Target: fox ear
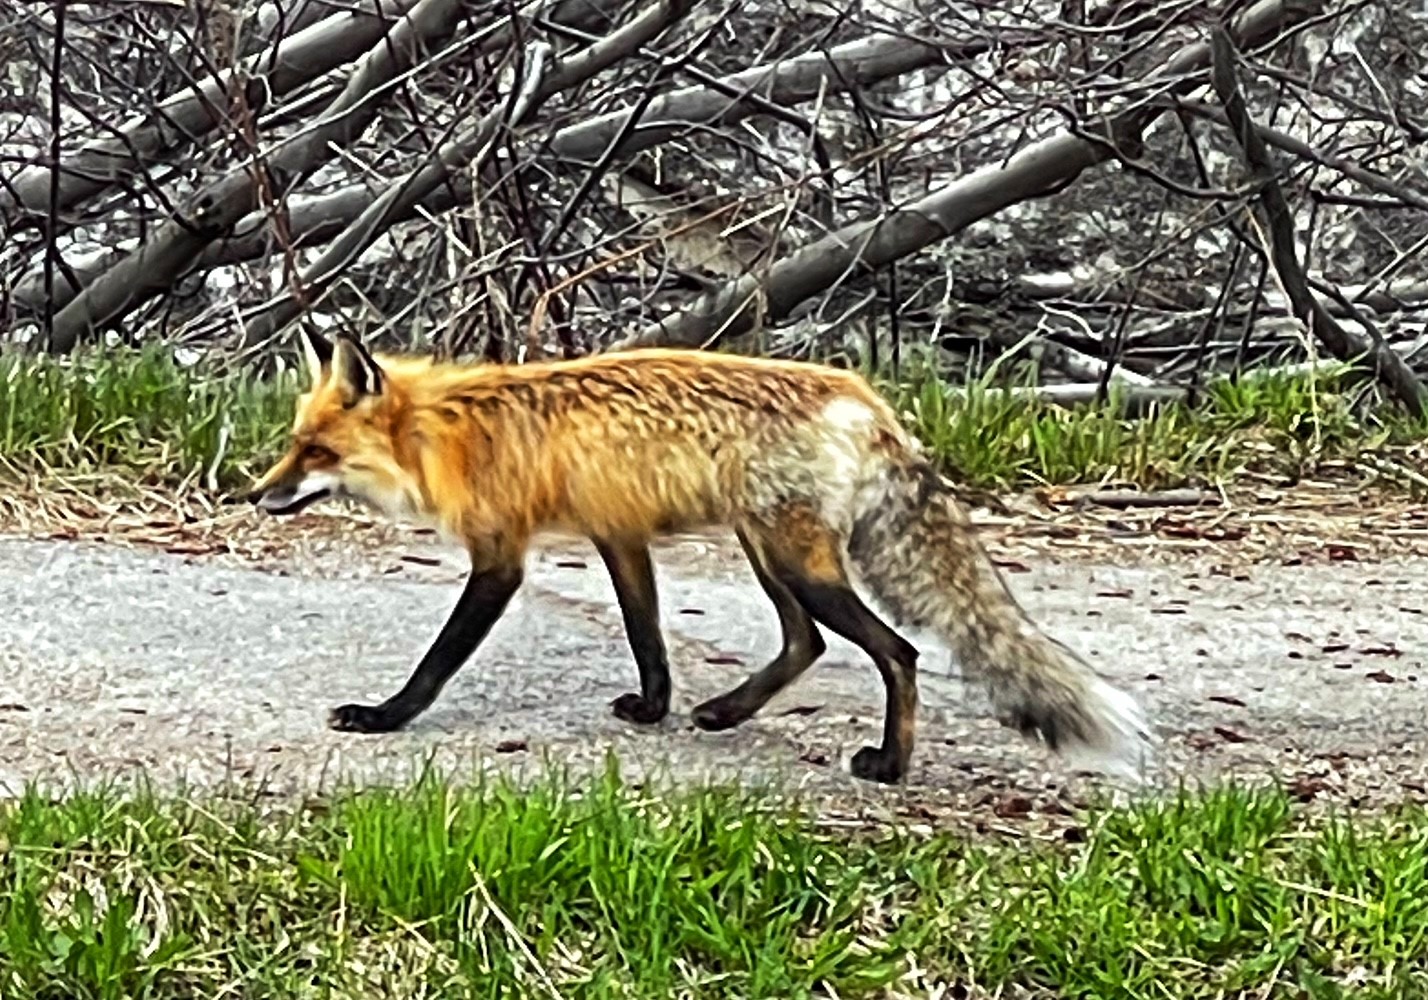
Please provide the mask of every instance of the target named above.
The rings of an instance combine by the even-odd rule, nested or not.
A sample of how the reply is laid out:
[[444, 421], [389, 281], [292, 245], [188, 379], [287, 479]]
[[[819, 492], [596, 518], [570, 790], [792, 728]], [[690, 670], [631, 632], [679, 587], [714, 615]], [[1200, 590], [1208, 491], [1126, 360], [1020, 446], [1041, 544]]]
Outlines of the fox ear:
[[331, 377], [346, 406], [351, 406], [364, 397], [380, 395], [383, 388], [383, 373], [367, 351], [356, 341], [344, 335], [339, 335], [332, 346]]
[[299, 330], [299, 337], [309, 373], [312, 387], [320, 384], [333, 361], [334, 349], [332, 342], [317, 332], [304, 327]]

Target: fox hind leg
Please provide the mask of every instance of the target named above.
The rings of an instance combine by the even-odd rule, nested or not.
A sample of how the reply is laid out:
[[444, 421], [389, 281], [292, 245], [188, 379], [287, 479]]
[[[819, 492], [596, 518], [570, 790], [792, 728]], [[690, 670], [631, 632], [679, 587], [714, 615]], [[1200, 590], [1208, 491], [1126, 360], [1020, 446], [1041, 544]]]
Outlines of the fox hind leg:
[[649, 550], [646, 545], [596, 540], [595, 545], [610, 574], [622, 615], [629, 643], [639, 671], [641, 690], [620, 695], [611, 704], [612, 713], [623, 721], [639, 724], [653, 724], [663, 719], [668, 713], [671, 696], [671, 679], [666, 652], [660, 628], [657, 593]]
[[691, 718], [699, 728], [709, 731], [725, 730], [738, 725], [753, 716], [775, 695], [809, 668], [825, 650], [826, 645], [814, 621], [787, 586], [778, 579], [770, 568], [772, 561], [764, 552], [757, 537], [740, 527], [736, 533], [759, 582], [774, 605], [781, 627], [783, 645], [775, 659], [735, 688], [696, 707]]
[[882, 746], [865, 746], [853, 756], [849, 769], [856, 778], [894, 784], [904, 777], [912, 754], [918, 699], [916, 681], [917, 650], [866, 606], [850, 585], [837, 535], [806, 505], [788, 505], [755, 529], [761, 551], [768, 558], [771, 575], [783, 585], [814, 620], [863, 649], [872, 658], [885, 684], [886, 700]]

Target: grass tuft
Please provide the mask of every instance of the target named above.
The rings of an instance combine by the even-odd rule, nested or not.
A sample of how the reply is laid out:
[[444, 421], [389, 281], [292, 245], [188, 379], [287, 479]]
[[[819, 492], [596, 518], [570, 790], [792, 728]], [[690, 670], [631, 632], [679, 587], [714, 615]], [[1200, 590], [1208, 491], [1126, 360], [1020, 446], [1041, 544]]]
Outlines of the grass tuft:
[[954, 830], [919, 837], [901, 829], [831, 830], [772, 792], [725, 786], [682, 788], [629, 785], [614, 766], [583, 782], [553, 773], [523, 788], [497, 778], [456, 786], [435, 773], [402, 787], [345, 792], [290, 810], [230, 799], [195, 800], [100, 789], [55, 801], [35, 790], [0, 809], [0, 993], [7, 997], [182, 997], [220, 994], [352, 997], [377, 995], [650, 997], [924, 996], [940, 986], [1071, 997], [1412, 997], [1428, 992], [1428, 817], [1417, 807], [1382, 816], [1307, 816], [1279, 790], [1229, 787], [1085, 814], [1079, 843], [967, 839]]
[[972, 487], [991, 490], [1098, 482], [1126, 483], [1146, 489], [1225, 483], [1246, 472], [1291, 482], [1329, 471], [1367, 473], [1372, 457], [1419, 443], [1428, 433], [1428, 427], [1395, 411], [1379, 416], [1357, 412], [1343, 369], [1330, 369], [1310, 375], [1252, 374], [1211, 384], [1200, 404], [1167, 403], [1137, 417], [1128, 415], [1122, 398], [1114, 392], [1106, 402], [1062, 407], [1029, 395], [1005, 392], [986, 379], [966, 386], [951, 386], [926, 369], [914, 369], [900, 382], [875, 379], [912, 429], [960, 481]]

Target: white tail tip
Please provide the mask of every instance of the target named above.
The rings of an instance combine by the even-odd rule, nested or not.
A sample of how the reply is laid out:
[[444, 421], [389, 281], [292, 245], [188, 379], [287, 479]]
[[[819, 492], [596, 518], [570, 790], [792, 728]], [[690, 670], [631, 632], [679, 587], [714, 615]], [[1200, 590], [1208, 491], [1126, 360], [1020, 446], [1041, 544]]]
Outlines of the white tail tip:
[[1154, 738], [1142, 709], [1131, 695], [1097, 676], [1088, 679], [1086, 695], [1086, 711], [1093, 721], [1098, 733], [1089, 740], [1065, 746], [1064, 756], [1078, 767], [1138, 783], [1143, 782], [1153, 761]]

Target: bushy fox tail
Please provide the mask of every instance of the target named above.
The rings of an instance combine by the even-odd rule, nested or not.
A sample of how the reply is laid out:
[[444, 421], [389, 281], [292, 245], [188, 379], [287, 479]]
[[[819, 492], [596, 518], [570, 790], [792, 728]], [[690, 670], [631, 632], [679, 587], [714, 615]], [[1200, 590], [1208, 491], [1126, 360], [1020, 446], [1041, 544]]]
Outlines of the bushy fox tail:
[[900, 626], [929, 630], [951, 646], [966, 678], [985, 684], [1001, 723], [1043, 740], [1050, 748], [1095, 769], [1139, 778], [1148, 760], [1151, 738], [1141, 711], [1130, 695], [1112, 686], [1070, 649], [1041, 632], [1025, 615], [976, 537], [968, 517], [950, 488], [925, 460], [911, 456], [895, 459], [865, 492], [849, 541], [849, 555], [861, 578]]

